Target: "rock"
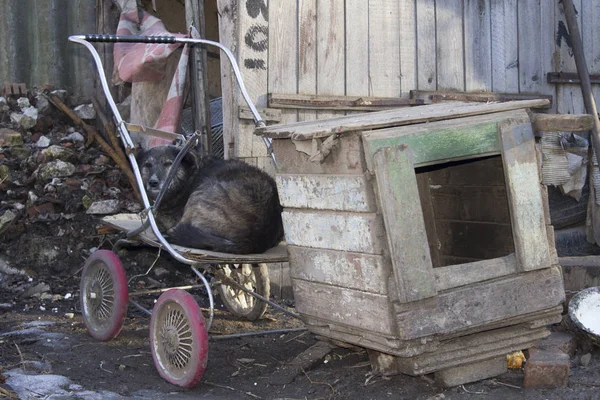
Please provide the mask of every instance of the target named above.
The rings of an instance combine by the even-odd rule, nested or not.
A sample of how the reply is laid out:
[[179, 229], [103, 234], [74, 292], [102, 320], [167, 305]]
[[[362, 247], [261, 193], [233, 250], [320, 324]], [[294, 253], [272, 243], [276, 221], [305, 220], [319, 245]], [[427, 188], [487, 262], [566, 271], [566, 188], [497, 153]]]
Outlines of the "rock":
[[66, 136], [61, 139], [61, 142], [64, 142], [68, 141], [76, 143], [84, 143], [85, 139], [81, 133], [77, 132], [73, 132]]
[[50, 290], [50, 286], [47, 284], [42, 282], [29, 288], [23, 292], [23, 294], [19, 297], [23, 298], [27, 298], [36, 296], [40, 296], [42, 293], [47, 292]]
[[19, 146], [23, 145], [23, 140], [22, 135], [18, 132], [11, 129], [5, 128], [0, 128], [0, 147], [10, 147]]
[[41, 136], [37, 141], [36, 143], [36, 147], [41, 148], [46, 148], [51, 145], [49, 144], [51, 143], [49, 138], [45, 136]]
[[536, 344], [535, 348], [545, 350], [558, 350], [563, 352], [571, 357], [573, 357], [577, 348], [576, 338], [568, 332], [552, 332], [551, 335], [544, 339], [543, 339]]
[[526, 363], [524, 373], [524, 386], [528, 388], [554, 388], [567, 386], [570, 369], [570, 363], [569, 356], [565, 353], [557, 349], [552, 350], [530, 349], [530, 356]]
[[80, 118], [84, 120], [88, 120], [95, 119], [96, 117], [96, 113], [93, 104], [83, 104], [74, 108], [74, 111], [76, 115]]
[[61, 160], [65, 162], [77, 163], [78, 159], [77, 154], [73, 151], [58, 145], [52, 145], [47, 148], [41, 151], [40, 156], [37, 161], [41, 163], [57, 160]]
[[29, 99], [26, 97], [21, 97], [17, 99], [17, 104], [20, 109], [22, 109], [22, 110], [31, 106]]
[[6, 98], [2, 96], [0, 96], [0, 108], [4, 107], [8, 105]]
[[10, 175], [10, 171], [8, 166], [6, 165], [0, 165], [0, 182], [7, 181], [11, 182]]
[[38, 110], [34, 107], [27, 107], [22, 109], [22, 113], [13, 112], [10, 116], [11, 122], [17, 124], [24, 129], [29, 129], [33, 128], [36, 124], [38, 116]]
[[51, 105], [50, 103], [45, 96], [41, 95], [37, 95], [36, 98], [36, 109], [37, 107], [39, 113], [42, 114], [48, 114], [51, 109]]
[[56, 177], [67, 177], [71, 176], [76, 173], [76, 168], [73, 164], [59, 160], [56, 160], [40, 165], [36, 171], [34, 172], [34, 176], [43, 181], [50, 181]]
[[587, 353], [587, 354], [581, 356], [580, 361], [580, 365], [586, 367], [588, 366], [591, 360], [591, 353]]
[[101, 215], [109, 214], [113, 214], [118, 213], [120, 209], [118, 200], [102, 200], [104, 201], [99, 201], [92, 203], [89, 207], [86, 212], [88, 214], [103, 214]]
[[26, 275], [25, 271], [10, 266], [7, 260], [2, 257], [0, 257], [0, 274], [9, 275]]
[[6, 210], [1, 216], [0, 214], [0, 231], [11, 222], [16, 218], [16, 214], [14, 213], [10, 210]]

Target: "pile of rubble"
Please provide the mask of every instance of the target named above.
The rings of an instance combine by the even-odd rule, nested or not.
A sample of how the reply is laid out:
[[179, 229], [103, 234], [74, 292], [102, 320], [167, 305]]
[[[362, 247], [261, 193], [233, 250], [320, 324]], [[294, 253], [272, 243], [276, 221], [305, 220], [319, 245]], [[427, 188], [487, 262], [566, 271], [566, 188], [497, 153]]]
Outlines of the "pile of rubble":
[[10, 276], [25, 274], [29, 277], [50, 275], [59, 278], [70, 276], [79, 269], [90, 252], [104, 244], [108, 233], [100, 220], [101, 215], [122, 212], [139, 212], [140, 206], [124, 173], [96, 142], [91, 143], [89, 135], [59, 108], [55, 107], [49, 99], [58, 99], [61, 103], [73, 108], [75, 114], [93, 127], [97, 113], [91, 104], [76, 105], [64, 90], [48, 92], [30, 90], [27, 97], [6, 96], [0, 98], [0, 289], [11, 284]]

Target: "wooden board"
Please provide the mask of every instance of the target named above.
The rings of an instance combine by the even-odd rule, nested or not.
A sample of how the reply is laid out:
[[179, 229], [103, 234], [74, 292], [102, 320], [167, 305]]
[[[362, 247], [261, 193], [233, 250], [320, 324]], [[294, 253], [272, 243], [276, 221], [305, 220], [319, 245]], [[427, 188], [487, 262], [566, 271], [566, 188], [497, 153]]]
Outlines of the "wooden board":
[[510, 254], [506, 256], [494, 259], [447, 266], [434, 269], [437, 290], [442, 291], [461, 286], [468, 285], [483, 281], [492, 279], [511, 274], [516, 273], [516, 260], [514, 254]]
[[416, 2], [417, 36], [417, 84], [416, 88], [423, 90], [433, 90], [437, 89], [437, 70], [436, 51], [435, 0], [421, 0]]
[[[416, 27], [417, 23], [416, 18], [416, 5], [414, 0], [399, 0], [399, 30], [398, 41], [400, 46], [399, 51], [399, 59], [400, 63], [399, 67], [401, 83], [400, 88], [400, 96], [404, 97], [408, 97], [410, 91], [417, 87], [417, 38]], [[387, 31], [388, 27], [384, 25], [383, 28]]]
[[[345, 36], [346, 40], [345, 53], [345, 68], [346, 96], [369, 96], [370, 91], [369, 86], [369, 80], [365, 79], [369, 74], [369, 43], [368, 38], [369, 32], [369, 2], [362, 0], [346, 0], [345, 22], [346, 26]], [[347, 28], [352, 26], [352, 30]]]
[[370, 159], [380, 148], [405, 145], [410, 148], [414, 167], [441, 163], [452, 160], [498, 154], [500, 150], [497, 134], [497, 126], [498, 122], [510, 117], [511, 113], [499, 113], [455, 120], [442, 121], [430, 124], [422, 124], [403, 127], [390, 128], [365, 132], [363, 138], [367, 159], [367, 166], [371, 171]]
[[410, 93], [410, 98], [425, 104], [437, 103], [447, 101], [476, 102], [482, 102], [486, 103], [493, 102], [501, 102], [525, 100], [547, 99], [550, 103], [548, 104], [537, 106], [534, 108], [549, 109], [552, 105], [552, 96], [548, 95], [534, 94], [525, 94], [505, 92], [481, 92], [477, 93], [471, 92], [441, 91], [413, 90]]
[[314, 249], [289, 245], [288, 249], [290, 255], [291, 273], [292, 278], [313, 282], [336, 286], [384, 295], [388, 295], [388, 282], [392, 273], [389, 265], [380, 255], [376, 255], [321, 249]]
[[400, 60], [400, 46], [399, 35], [401, 22], [399, 12], [399, 4], [398, 0], [381, 0], [369, 2], [369, 28], [368, 37], [361, 40], [368, 40], [369, 46], [369, 83], [373, 95], [382, 96], [399, 96], [401, 91]]
[[436, 0], [436, 34], [437, 74], [438, 89], [445, 90], [454, 90], [465, 91], [464, 49], [463, 32], [463, 6], [462, 1], [448, 0]]
[[389, 109], [401, 106], [405, 106], [423, 104], [423, 101], [404, 98], [384, 97], [352, 96], [316, 95], [300, 94], [268, 93], [268, 100], [269, 107], [285, 109], [345, 110], [358, 111], [373, 111]]
[[[444, 186], [438, 185], [431, 183], [431, 194], [435, 219], [474, 222], [490, 222], [510, 225], [510, 214], [508, 206], [507, 195], [505, 186], [462, 186]], [[478, 167], [474, 163], [473, 168]]]
[[[215, 262], [250, 263], [260, 263], [283, 262], [288, 260], [285, 243], [270, 249], [261, 254], [234, 254], [215, 252], [206, 250], [189, 248], [184, 246], [172, 245], [175, 250], [183, 256], [189, 259], [199, 262]], [[137, 229], [142, 225], [142, 220], [138, 214], [119, 214], [105, 217], [102, 221], [122, 231], [127, 232]], [[164, 248], [158, 240], [150, 228], [136, 237], [150, 246]]]
[[549, 104], [548, 100], [540, 99], [488, 104], [452, 103], [437, 104], [375, 112], [366, 114], [356, 114], [318, 121], [306, 121], [283, 125], [275, 125], [256, 129], [256, 135], [274, 138], [291, 138], [295, 140], [308, 140], [346, 132], [367, 130], [395, 126], [437, 121], [439, 120], [457, 118], [539, 106]]
[[467, 92], [474, 91], [492, 91], [491, 35], [490, 1], [470, 0], [463, 0], [464, 34], [464, 48], [465, 88]]
[[[317, 33], [316, 0], [298, 0], [298, 65], [297, 70], [298, 78], [298, 93], [310, 95], [316, 95], [317, 91]], [[316, 111], [308, 110], [298, 110], [298, 121], [305, 121], [314, 120], [318, 117]], [[289, 71], [289, 74], [292, 75], [294, 71]], [[288, 78], [293, 81], [291, 76]], [[277, 34], [283, 34], [281, 31]], [[279, 55], [284, 57], [284, 54]]]
[[373, 254], [382, 254], [385, 247], [385, 240], [381, 218], [375, 214], [371, 213], [328, 212], [320, 211], [296, 210], [286, 209], [282, 213], [286, 242], [291, 245]]
[[541, 192], [541, 179], [538, 169], [533, 132], [527, 114], [523, 113], [521, 117], [500, 124], [498, 131], [500, 139], [503, 144], [503, 160], [512, 219], [513, 234], [516, 254], [520, 270], [525, 271], [548, 267], [550, 263], [549, 245], [547, 240], [546, 223]]
[[394, 335], [396, 330], [395, 322], [392, 318], [391, 310], [387, 296], [356, 290], [349, 289], [296, 279], [293, 279], [296, 307], [297, 311], [303, 315], [318, 317], [335, 323], [368, 331], [377, 332], [381, 334]]
[[374, 170], [377, 182], [379, 202], [385, 225], [388, 245], [400, 302], [411, 302], [436, 295], [433, 276], [433, 270], [415, 174], [410, 152], [406, 146], [382, 147], [373, 155]]
[[285, 208], [301, 208], [317, 210], [351, 211], [358, 212], [376, 212], [376, 206], [372, 189], [364, 175], [323, 175], [293, 174], [277, 174], [276, 179], [280, 201]]
[[[505, 256], [515, 251], [511, 225], [498, 223], [460, 221], [436, 220], [436, 225], [438, 234], [437, 241], [440, 254], [444, 255], [469, 258], [482, 260], [495, 258]], [[546, 241], [545, 234], [542, 240]]]
[[517, 10], [517, 0], [491, 0], [490, 10], [491, 14], [491, 34], [492, 56], [491, 60], [492, 68], [492, 91], [502, 93], [517, 93], [519, 90], [519, 68]]
[[564, 299], [562, 275], [557, 266], [536, 271], [517, 275], [510, 275], [506, 277], [471, 285], [440, 293], [436, 296], [419, 302], [398, 304], [396, 314], [401, 339], [408, 340], [424, 337], [435, 334], [444, 335], [487, 325], [509, 318], [539, 311], [559, 305]]
[[568, 115], [544, 114], [535, 114], [534, 125], [536, 131], [545, 132], [584, 132], [592, 129], [593, 121], [593, 116], [588, 114]]

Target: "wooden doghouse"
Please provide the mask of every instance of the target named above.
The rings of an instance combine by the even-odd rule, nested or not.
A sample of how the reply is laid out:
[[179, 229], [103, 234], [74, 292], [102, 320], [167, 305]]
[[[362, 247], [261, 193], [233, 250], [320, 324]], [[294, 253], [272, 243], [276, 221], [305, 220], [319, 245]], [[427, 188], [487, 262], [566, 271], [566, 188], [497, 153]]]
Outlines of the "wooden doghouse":
[[526, 108], [545, 104], [546, 99], [487, 104], [445, 103], [261, 128], [256, 133], [271, 138], [278, 165], [276, 178], [281, 201], [297, 310], [311, 332], [368, 348], [373, 366], [385, 373], [425, 374], [435, 372], [440, 384], [450, 386], [498, 375], [506, 370], [506, 353], [527, 348], [548, 334], [547, 325], [560, 321], [564, 293], [561, 273], [557, 261], [544, 188], [541, 184], [537, 152], [530, 118]]

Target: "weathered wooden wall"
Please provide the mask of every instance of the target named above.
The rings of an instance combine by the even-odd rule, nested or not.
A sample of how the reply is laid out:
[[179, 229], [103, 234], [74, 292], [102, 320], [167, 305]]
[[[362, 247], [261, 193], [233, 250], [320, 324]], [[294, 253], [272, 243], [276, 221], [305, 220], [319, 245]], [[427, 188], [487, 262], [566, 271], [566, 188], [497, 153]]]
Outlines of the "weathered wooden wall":
[[[562, 7], [558, 0], [250, 0], [217, 0], [221, 21], [221, 39], [236, 49], [246, 83], [259, 106], [267, 107], [266, 93], [406, 97], [412, 89], [425, 90], [490, 91], [509, 93], [539, 93], [554, 96], [553, 111], [561, 113], [580, 113], [584, 112], [579, 85], [549, 84], [546, 78], [548, 72], [576, 72], [567, 34]], [[600, 17], [600, 0], [575, 0], [588, 63], [591, 73], [600, 73], [600, 25], [596, 22]], [[236, 156], [265, 167], [266, 154], [262, 143], [252, 137], [252, 125], [244, 121], [240, 130], [236, 106], [229, 110], [232, 133], [229, 156]], [[283, 110], [282, 122], [331, 117], [334, 111]], [[222, 77], [229, 80], [228, 72], [224, 71]], [[231, 91], [226, 84], [223, 91]]]

